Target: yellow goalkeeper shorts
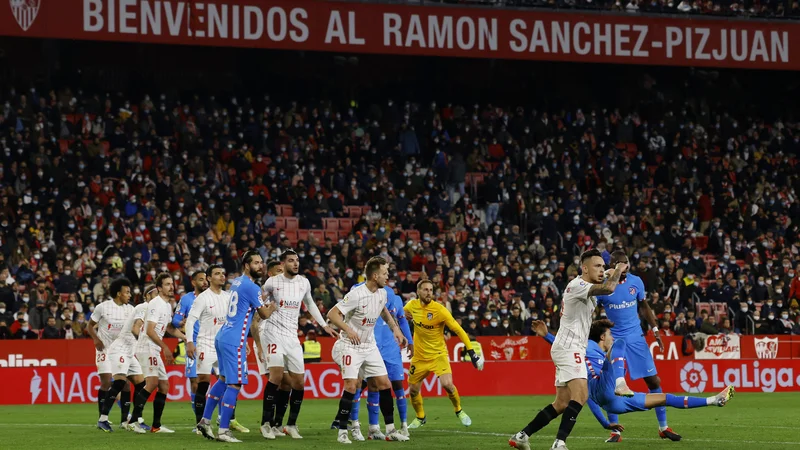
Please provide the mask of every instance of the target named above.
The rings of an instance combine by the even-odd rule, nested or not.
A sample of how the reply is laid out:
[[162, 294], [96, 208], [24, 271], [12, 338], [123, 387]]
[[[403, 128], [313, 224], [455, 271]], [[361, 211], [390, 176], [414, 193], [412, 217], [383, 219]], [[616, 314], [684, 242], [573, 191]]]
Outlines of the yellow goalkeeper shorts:
[[409, 384], [416, 384], [422, 382], [431, 372], [438, 376], [452, 373], [452, 371], [449, 360], [448, 355], [444, 355], [432, 360], [416, 360], [412, 358], [409, 370]]

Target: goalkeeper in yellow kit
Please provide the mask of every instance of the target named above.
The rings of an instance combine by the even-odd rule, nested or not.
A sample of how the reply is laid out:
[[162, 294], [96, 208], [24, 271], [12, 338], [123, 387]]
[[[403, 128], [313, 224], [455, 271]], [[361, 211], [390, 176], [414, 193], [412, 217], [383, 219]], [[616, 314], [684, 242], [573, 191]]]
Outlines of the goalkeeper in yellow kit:
[[453, 405], [456, 415], [464, 426], [471, 426], [471, 420], [461, 407], [460, 397], [454, 384], [447, 349], [444, 338], [444, 326], [457, 334], [464, 344], [473, 364], [479, 370], [483, 370], [484, 360], [475, 354], [468, 336], [445, 307], [434, 301], [433, 284], [430, 280], [422, 280], [417, 285], [417, 294], [419, 298], [408, 302], [404, 308], [407, 319], [414, 324], [414, 348], [409, 371], [409, 385], [412, 405], [416, 413], [416, 417], [408, 427], [410, 429], [418, 428], [426, 423], [423, 401], [420, 391], [422, 381], [431, 373], [438, 375], [441, 384]]

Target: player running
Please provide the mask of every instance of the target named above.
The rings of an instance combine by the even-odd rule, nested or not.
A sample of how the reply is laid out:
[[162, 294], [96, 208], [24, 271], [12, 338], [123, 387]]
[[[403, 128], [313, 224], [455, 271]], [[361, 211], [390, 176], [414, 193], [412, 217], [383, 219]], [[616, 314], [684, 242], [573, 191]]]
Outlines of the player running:
[[341, 330], [339, 337], [332, 350], [333, 359], [340, 367], [344, 383], [344, 390], [339, 405], [339, 430], [337, 439], [339, 443], [350, 444], [347, 427], [347, 422], [358, 385], [358, 379], [374, 378], [374, 382], [379, 390], [379, 402], [386, 426], [386, 441], [408, 441], [409, 438], [399, 433], [394, 426], [394, 404], [392, 400], [391, 387], [386, 368], [375, 340], [374, 329], [378, 317], [382, 317], [390, 327], [395, 338], [401, 347], [406, 346], [405, 338], [386, 307], [388, 293], [383, 289], [388, 278], [388, 262], [380, 257], [373, 257], [367, 263], [365, 269], [366, 283], [350, 291], [344, 298], [328, 312], [328, 319]]
[[217, 405], [220, 404], [221, 416], [217, 439], [222, 442], [237, 443], [242, 442], [233, 436], [230, 430], [230, 423], [241, 386], [248, 383], [247, 358], [247, 348], [246, 343], [250, 322], [256, 310], [263, 319], [267, 319], [275, 309], [275, 304], [266, 305], [262, 304], [260, 287], [255, 283], [263, 274], [264, 265], [261, 256], [255, 251], [246, 251], [242, 259], [243, 275], [235, 279], [232, 284], [226, 322], [217, 334], [215, 340], [215, 346], [219, 369], [219, 379], [209, 390], [203, 416], [197, 427], [204, 437], [211, 439], [215, 438], [210, 426], [210, 419]]
[[[375, 339], [387, 370], [389, 379], [392, 385], [402, 426], [398, 433], [409, 436], [407, 420], [407, 402], [404, 389], [405, 371], [403, 367], [402, 350], [397, 344], [389, 326], [380, 316], [375, 327]], [[354, 440], [362, 441], [366, 440], [360, 430], [359, 418], [360, 400], [363, 390], [368, 388], [367, 401], [369, 417], [369, 431], [368, 435], [370, 440], [385, 440], [385, 435], [380, 431], [379, 422], [379, 392], [373, 381], [369, 381], [366, 386], [360, 382], [361, 389], [356, 393], [348, 427]], [[413, 344], [412, 335], [404, 312], [402, 298], [396, 294], [390, 286], [384, 286], [388, 299], [386, 307], [396, 320], [408, 343], [409, 352], [413, 355]], [[335, 429], [339, 428], [339, 422], [335, 420], [331, 426]], [[354, 288], [362, 285], [364, 282], [354, 285]]]
[[411, 403], [417, 415], [408, 428], [414, 429], [426, 424], [426, 419], [421, 392], [421, 385], [430, 373], [434, 373], [447, 393], [457, 417], [464, 426], [470, 426], [472, 422], [470, 417], [462, 410], [459, 392], [453, 382], [452, 371], [444, 338], [444, 327], [457, 334], [463, 343], [474, 367], [481, 371], [484, 366], [484, 360], [474, 352], [468, 335], [444, 306], [434, 301], [433, 284], [431, 280], [420, 280], [417, 285], [417, 294], [419, 298], [409, 301], [404, 308], [406, 316], [414, 325], [414, 336], [416, 340], [409, 371], [409, 384]]
[[[119, 278], [112, 282], [109, 290], [115, 306], [122, 306], [119, 312], [125, 314], [122, 328], [118, 330], [118, 334], [109, 345], [104, 347], [104, 352], [106, 356], [106, 361], [111, 368], [114, 380], [101, 405], [100, 416], [97, 425], [98, 429], [108, 432], [113, 431], [108, 420], [108, 415], [118, 395], [122, 392], [122, 408], [121, 429], [127, 429], [127, 418], [130, 407], [130, 391], [126, 379], [127, 375], [132, 375], [132, 381], [135, 385], [143, 382], [140, 366], [132, 367], [131, 373], [126, 370], [122, 372], [116, 370], [118, 365], [125, 362], [125, 358], [114, 353], [114, 343], [125, 334], [129, 319], [134, 313], [135, 309], [128, 304], [131, 297], [131, 282], [125, 278]], [[104, 308], [106, 301], [95, 307], [92, 317], [94, 321], [95, 314], [101, 309], [97, 323], [99, 324], [106, 320], [106, 313], [118, 308]], [[101, 333], [110, 331], [112, 327], [100, 326]]]
[[[282, 437], [287, 435], [282, 431], [284, 415], [288, 408], [291, 391], [291, 384], [288, 372], [284, 372], [284, 375], [279, 386], [278, 392], [274, 400], [274, 417], [272, 421], [272, 433], [277, 437]], [[269, 383], [269, 370], [266, 363], [266, 358], [262, 349], [261, 344], [260, 336], [265, 330], [266, 322], [260, 319], [260, 316], [254, 314], [253, 323], [251, 326], [251, 335], [253, 338], [257, 365], [260, 376], [266, 376]], [[267, 267], [267, 273], [268, 279], [283, 273], [283, 266], [280, 261], [274, 260], [268, 262]], [[268, 397], [266, 388], [263, 393], [262, 406], [262, 416], [261, 423], [266, 422]]]
[[[642, 279], [625, 271], [621, 274], [619, 284], [612, 294], [597, 297], [598, 305], [604, 306], [608, 319], [617, 325], [610, 330], [615, 340], [624, 339], [626, 351], [625, 357], [628, 364], [628, 373], [631, 380], [644, 379], [650, 393], [661, 393], [661, 385], [654, 362], [640, 325], [640, 314], [644, 317], [653, 330], [655, 337], [662, 353], [664, 349], [657, 325], [656, 318], [646, 299], [646, 293]], [[667, 424], [666, 407], [655, 407], [659, 428], [659, 436], [663, 439], [669, 439], [673, 441], [681, 441], [681, 436], [673, 432]], [[613, 266], [621, 262], [629, 264], [627, 255], [622, 251], [616, 251], [611, 254], [610, 265]], [[618, 442], [622, 440], [621, 432], [615, 431], [606, 442]], [[609, 414], [609, 421], [615, 423], [619, 420], [614, 414]]]
[[214, 343], [215, 337], [224, 324], [227, 316], [230, 294], [222, 289], [226, 282], [226, 276], [225, 269], [219, 265], [210, 265], [202, 278], [207, 279], [209, 287], [196, 298], [187, 314], [186, 325], [187, 346], [186, 350], [187, 358], [197, 361], [194, 365], [198, 382], [197, 395], [193, 404], [197, 422], [201, 421], [204, 410], [212, 372], [219, 373], [218, 359]]
[[327, 325], [312, 296], [312, 289], [308, 279], [299, 274], [299, 256], [292, 250], [287, 250], [280, 255], [283, 273], [270, 278], [264, 284], [262, 288], [265, 304], [275, 305], [277, 310], [265, 321], [259, 337], [260, 341], [259, 347], [263, 350], [269, 374], [261, 428], [262, 436], [266, 439], [275, 439], [273, 429], [273, 415], [276, 397], [285, 373], [287, 373], [291, 387], [289, 419], [282, 431], [294, 439], [303, 439], [297, 428], [296, 423], [304, 396], [304, 379], [305, 369], [303, 355], [303, 348], [298, 338], [298, 321], [303, 303], [317, 323], [322, 326], [328, 334], [335, 336], [335, 332]]
[[[184, 326], [189, 312], [195, 300], [208, 286], [206, 273], [202, 271], [195, 271], [191, 277], [191, 283], [193, 287], [193, 291], [187, 293], [181, 297], [179, 304], [172, 320], [172, 325], [176, 328], [184, 328], [184, 333], [188, 335], [187, 330]], [[193, 358], [188, 357], [188, 350], [185, 365], [185, 376], [190, 380], [191, 398], [192, 407], [194, 408], [198, 382], [196, 362]], [[192, 334], [196, 337], [198, 333], [199, 322], [195, 322], [195, 328]]]
[[[96, 352], [95, 358], [97, 370], [101, 381], [98, 391], [98, 412], [102, 415], [104, 403], [112, 384], [112, 362], [107, 353], [108, 348], [119, 334], [123, 327], [127, 318], [134, 309], [128, 302], [130, 295], [124, 298], [121, 294], [122, 285], [117, 284], [117, 290], [112, 293], [112, 298], [97, 305], [92, 313], [87, 329], [89, 336], [93, 339]], [[126, 384], [123, 394], [122, 411], [123, 422], [126, 420], [130, 405], [130, 393], [129, 388]], [[108, 432], [99, 422], [108, 422], [110, 429], [110, 424], [107, 420], [98, 422], [98, 428]], [[111, 402], [112, 406], [116, 398], [116, 394]], [[128, 401], [124, 399], [127, 393]]]
[[[555, 384], [557, 392], [555, 401], [540, 411], [528, 425], [509, 439], [509, 445], [517, 448], [530, 449], [528, 442], [530, 436], [548, 424], [559, 415], [563, 414], [557, 435], [551, 449], [567, 449], [565, 442], [572, 430], [579, 414], [588, 397], [587, 372], [585, 361], [587, 342], [596, 303], [595, 295], [611, 295], [618, 284], [621, 273], [627, 269], [627, 263], [618, 263], [610, 276], [604, 281], [604, 261], [600, 252], [596, 248], [585, 252], [580, 256], [582, 275], [569, 282], [562, 297], [561, 317], [560, 326], [551, 350], [551, 357], [556, 367], [556, 377]], [[625, 386], [624, 381], [617, 389], [617, 393], [633, 393]]]
[[[624, 427], [611, 418], [618, 415], [632, 412], [647, 411], [653, 408], [670, 406], [674, 408], [685, 409], [709, 406], [725, 406], [735, 393], [734, 386], [729, 386], [717, 395], [709, 397], [695, 397], [658, 393], [635, 393], [631, 396], [619, 396], [615, 391], [618, 380], [624, 379], [625, 369], [626, 342], [621, 339], [614, 339], [612, 331], [615, 324], [607, 319], [594, 321], [590, 330], [586, 356], [587, 371], [590, 376], [588, 381], [589, 393], [588, 405], [597, 419], [604, 428], [614, 430], [623, 431]], [[534, 320], [533, 325], [536, 334], [552, 344], [555, 338], [548, 330], [544, 322]], [[607, 421], [601, 410], [605, 410], [610, 414]]]
[[170, 387], [165, 364], [170, 365], [174, 363], [172, 351], [162, 339], [167, 329], [172, 335], [185, 340], [183, 333], [172, 325], [172, 308], [168, 300], [174, 296], [174, 283], [170, 274], [163, 272], [157, 275], [155, 282], [158, 295], [148, 303], [143, 332], [139, 333], [136, 355], [138, 360], [144, 371], [146, 386], [138, 392], [134, 400], [134, 411], [132, 415], [132, 419], [135, 429], [139, 427], [138, 421], [149, 398], [154, 390], [158, 390], [153, 404], [154, 414], [150, 433], [174, 433], [174, 431], [161, 425], [161, 419]]

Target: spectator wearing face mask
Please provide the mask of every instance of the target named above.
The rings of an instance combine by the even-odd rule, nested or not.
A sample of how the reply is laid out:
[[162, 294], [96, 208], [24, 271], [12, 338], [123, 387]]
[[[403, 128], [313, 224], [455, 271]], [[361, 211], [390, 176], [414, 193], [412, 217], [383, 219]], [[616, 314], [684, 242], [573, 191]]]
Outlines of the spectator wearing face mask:
[[753, 318], [754, 324], [753, 323], [754, 331], [754, 335], [765, 335], [771, 333], [771, 328], [765, 317], [762, 316], [760, 311], [756, 310], [753, 314]]
[[786, 310], [782, 310], [781, 313], [780, 318], [775, 320], [775, 330], [774, 330], [776, 334], [791, 334], [793, 326], [794, 325], [790, 319], [789, 312]]
[[766, 323], [769, 328], [769, 334], [786, 334], [785, 326], [780, 320], [779, 316], [777, 316], [775, 312], [770, 311], [767, 316]]
[[491, 316], [489, 320], [487, 325], [483, 327], [482, 332], [482, 336], [504, 336], [506, 333], [505, 329], [501, 327], [499, 319], [495, 316]]
[[12, 334], [8, 325], [7, 326], [8, 322], [5, 320], [0, 319], [0, 340], [6, 340], [11, 339], [13, 338], [13, 334]]
[[42, 332], [42, 339], [58, 339], [63, 337], [63, 330], [56, 327], [56, 321], [54, 317], [49, 317], [47, 320], [46, 325]]
[[27, 322], [23, 320], [20, 322], [20, 326], [18, 330], [13, 334], [13, 339], [24, 340], [37, 340], [39, 337], [37, 333], [32, 330]]
[[750, 320], [752, 317], [752, 313], [747, 302], [741, 302], [740, 307], [735, 316], [734, 321], [734, 332], [742, 334], [749, 334], [750, 326]]
[[516, 305], [512, 307], [510, 316], [507, 320], [509, 325], [508, 330], [510, 335], [518, 336], [522, 334], [525, 324], [523, 319], [521, 315], [521, 311], [520, 307]]
[[4, 302], [0, 302], [0, 321], [4, 322], [7, 324], [13, 321], [14, 320], [12, 312], [7, 310], [6, 304]]
[[768, 298], [762, 305], [761, 310], [761, 316], [766, 317], [770, 314], [777, 315], [778, 310], [774, 303], [775, 303], [772, 298]]

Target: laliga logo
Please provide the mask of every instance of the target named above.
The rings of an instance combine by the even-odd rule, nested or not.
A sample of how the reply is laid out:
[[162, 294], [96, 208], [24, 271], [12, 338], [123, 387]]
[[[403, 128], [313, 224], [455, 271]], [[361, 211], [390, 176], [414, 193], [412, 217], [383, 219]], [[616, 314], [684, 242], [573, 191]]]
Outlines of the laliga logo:
[[41, 2], [41, 0], [9, 0], [10, 5], [14, 18], [23, 31], [27, 31], [37, 17]]
[[706, 372], [702, 365], [696, 362], [690, 361], [682, 368], [680, 376], [681, 387], [685, 392], [694, 393], [699, 393], [704, 391], [706, 383], [709, 380]]

